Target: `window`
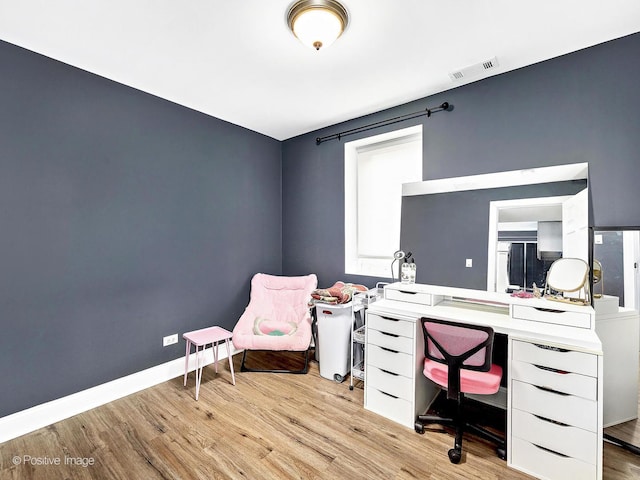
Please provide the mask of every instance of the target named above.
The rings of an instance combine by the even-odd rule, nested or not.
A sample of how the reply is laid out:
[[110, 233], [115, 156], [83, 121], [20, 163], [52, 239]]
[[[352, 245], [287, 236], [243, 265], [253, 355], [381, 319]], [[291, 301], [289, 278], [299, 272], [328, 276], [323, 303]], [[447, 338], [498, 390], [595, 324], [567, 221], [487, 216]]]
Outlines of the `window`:
[[390, 277], [393, 253], [400, 248], [400, 226], [403, 183], [422, 181], [422, 126], [416, 126], [344, 144], [345, 146], [345, 273], [381, 277]]

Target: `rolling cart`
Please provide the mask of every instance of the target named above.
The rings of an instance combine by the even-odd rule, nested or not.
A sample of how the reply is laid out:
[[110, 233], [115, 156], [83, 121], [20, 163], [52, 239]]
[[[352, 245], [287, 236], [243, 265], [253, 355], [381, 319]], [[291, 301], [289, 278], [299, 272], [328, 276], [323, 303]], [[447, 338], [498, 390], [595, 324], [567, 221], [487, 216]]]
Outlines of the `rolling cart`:
[[351, 334], [351, 353], [350, 390], [354, 390], [354, 382], [359, 381], [364, 382], [365, 376], [364, 368], [365, 362], [365, 357], [364, 353], [365, 345], [366, 313], [368, 306], [382, 296], [383, 287], [386, 283], [379, 282], [374, 289], [355, 293], [353, 299], [353, 320]]

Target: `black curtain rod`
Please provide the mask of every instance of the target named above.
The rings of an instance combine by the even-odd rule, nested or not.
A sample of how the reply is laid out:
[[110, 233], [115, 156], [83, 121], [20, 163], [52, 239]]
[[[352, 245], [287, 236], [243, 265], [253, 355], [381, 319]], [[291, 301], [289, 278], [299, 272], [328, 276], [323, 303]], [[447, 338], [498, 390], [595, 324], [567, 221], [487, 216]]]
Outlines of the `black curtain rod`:
[[391, 125], [403, 121], [426, 115], [429, 119], [432, 113], [443, 111], [451, 111], [454, 107], [447, 102], [445, 102], [440, 105], [432, 108], [428, 108], [423, 111], [415, 112], [384, 120], [359, 127], [323, 137], [316, 137], [316, 144], [318, 145], [326, 141], [336, 139], [340, 140], [342, 137], [366, 131], [384, 126]]

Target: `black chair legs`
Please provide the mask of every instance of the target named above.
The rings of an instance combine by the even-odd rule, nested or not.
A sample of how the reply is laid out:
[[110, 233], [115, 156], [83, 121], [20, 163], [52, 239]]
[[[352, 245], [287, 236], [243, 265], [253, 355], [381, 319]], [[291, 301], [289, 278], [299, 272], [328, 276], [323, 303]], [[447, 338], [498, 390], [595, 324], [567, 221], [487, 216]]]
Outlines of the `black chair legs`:
[[301, 352], [304, 356], [304, 364], [303, 368], [299, 370], [277, 369], [257, 369], [251, 368], [246, 366], [246, 358], [248, 350], [245, 349], [243, 353], [241, 365], [241, 372], [271, 373], [281, 373], [300, 374], [304, 374], [308, 373], [309, 355], [309, 349]]
[[455, 434], [454, 447], [447, 452], [451, 463], [458, 464], [462, 457], [462, 441], [464, 432], [467, 431], [493, 443], [497, 445], [496, 452], [497, 456], [503, 460], [506, 460], [506, 446], [504, 438], [478, 425], [468, 422], [465, 418], [462, 409], [462, 402], [464, 397], [461, 393], [460, 401], [456, 403], [456, 412], [454, 416], [424, 415], [419, 415], [416, 419], [414, 426], [415, 431], [420, 434], [425, 434], [425, 425], [432, 424], [436, 424], [444, 426], [451, 426], [455, 428]]

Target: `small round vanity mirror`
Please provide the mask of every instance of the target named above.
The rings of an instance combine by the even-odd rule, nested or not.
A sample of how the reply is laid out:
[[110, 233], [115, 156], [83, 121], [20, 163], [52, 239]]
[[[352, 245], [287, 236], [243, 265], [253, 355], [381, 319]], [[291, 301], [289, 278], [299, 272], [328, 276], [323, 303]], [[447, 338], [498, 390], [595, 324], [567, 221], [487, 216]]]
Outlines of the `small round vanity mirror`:
[[[589, 266], [584, 260], [577, 258], [561, 258], [553, 262], [547, 274], [545, 293], [545, 298], [558, 301], [577, 302], [586, 304], [590, 302], [589, 293], [589, 286], [588, 282]], [[567, 293], [571, 294], [577, 292], [578, 296], [570, 295], [563, 295]], [[582, 293], [585, 297], [580, 297]]]

